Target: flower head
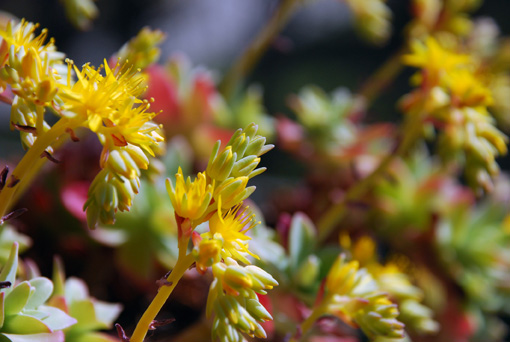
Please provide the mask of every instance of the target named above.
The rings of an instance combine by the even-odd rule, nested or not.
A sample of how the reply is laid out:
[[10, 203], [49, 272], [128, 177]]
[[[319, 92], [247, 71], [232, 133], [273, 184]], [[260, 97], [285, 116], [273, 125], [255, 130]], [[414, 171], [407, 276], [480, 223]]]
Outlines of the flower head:
[[180, 217], [189, 219], [193, 221], [201, 218], [206, 211], [212, 198], [212, 185], [207, 183], [205, 172], [199, 173], [193, 183], [189, 177], [185, 180], [180, 166], [176, 175], [176, 182], [175, 187], [169, 179], [167, 181], [167, 189], [173, 206], [175, 211]]
[[247, 254], [257, 258], [259, 257], [248, 250], [248, 240], [252, 239], [245, 234], [258, 223], [255, 220], [255, 215], [250, 212], [248, 207], [242, 208], [242, 202], [229, 210], [223, 215], [221, 211], [221, 197], [218, 204], [218, 210], [209, 221], [209, 232], [202, 234], [203, 238], [208, 238], [219, 239], [223, 243], [221, 254], [223, 259], [230, 257], [246, 264], [251, 264], [246, 257]]
[[422, 75], [414, 78], [417, 83], [421, 83], [426, 75], [428, 84], [437, 85], [443, 75], [467, 64], [469, 64], [470, 60], [469, 56], [467, 55], [457, 53], [444, 48], [432, 37], [429, 37], [423, 42], [416, 40], [411, 43], [411, 53], [403, 56], [403, 63], [406, 65], [422, 69]]

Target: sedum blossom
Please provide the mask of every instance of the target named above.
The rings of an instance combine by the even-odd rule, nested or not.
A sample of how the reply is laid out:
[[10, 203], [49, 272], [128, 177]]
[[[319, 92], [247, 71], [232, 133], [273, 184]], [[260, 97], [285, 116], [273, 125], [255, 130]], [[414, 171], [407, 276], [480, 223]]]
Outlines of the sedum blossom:
[[438, 139], [438, 150], [444, 162], [456, 161], [466, 165], [465, 175], [468, 181], [473, 187], [491, 190], [492, 186], [492, 178], [498, 174], [499, 168], [495, 158], [507, 153], [506, 143], [508, 139], [504, 134], [495, 127], [495, 121], [490, 113], [488, 108], [493, 104], [493, 96], [489, 86], [489, 80], [484, 76], [482, 67], [476, 58], [458, 52], [452, 48], [444, 48], [435, 38], [429, 37], [424, 42], [414, 41], [411, 46], [411, 53], [403, 56], [403, 63], [421, 69], [413, 78], [413, 84], [419, 86], [414, 91], [404, 97], [401, 102], [403, 111], [407, 113], [409, 120], [420, 119], [433, 126], [440, 132]]
[[217, 240], [221, 242], [221, 250], [219, 254], [223, 260], [228, 257], [246, 264], [251, 264], [247, 257], [249, 255], [258, 259], [258, 256], [248, 250], [248, 242], [251, 238], [245, 234], [256, 225], [255, 215], [251, 213], [248, 207], [242, 207], [242, 202], [223, 214], [221, 210], [221, 198], [218, 205], [218, 211], [213, 215], [209, 221], [209, 231], [201, 235], [202, 240], [198, 246], [199, 256], [202, 252], [202, 246], [210, 240]]
[[206, 173], [202, 172], [198, 174], [196, 179], [192, 182], [189, 176], [185, 181], [181, 168], [179, 167], [178, 172], [176, 175], [176, 182], [175, 187], [170, 179], [167, 179], [166, 185], [168, 193], [176, 214], [182, 218], [186, 218], [196, 222], [198, 220], [203, 216], [211, 201], [212, 197], [212, 184], [207, 184], [206, 177]]
[[244, 342], [243, 334], [253, 337], [266, 338], [266, 332], [260, 323], [273, 319], [270, 314], [259, 301], [257, 294], [265, 294], [279, 283], [268, 273], [256, 266], [242, 266], [230, 258], [226, 258], [224, 263], [218, 262], [212, 266], [214, 279], [210, 286], [206, 309], [207, 316], [214, 314], [212, 333], [213, 340], [224, 342]]
[[324, 288], [324, 297], [315, 307], [311, 317], [319, 317], [326, 314], [333, 315], [354, 326], [358, 326], [372, 339], [378, 336], [392, 338], [400, 338], [404, 336], [403, 325], [397, 318], [399, 314], [398, 307], [389, 300], [388, 295], [384, 293], [366, 269], [359, 267], [359, 262], [354, 260], [347, 262], [344, 255], [340, 255], [335, 261], [326, 278]]

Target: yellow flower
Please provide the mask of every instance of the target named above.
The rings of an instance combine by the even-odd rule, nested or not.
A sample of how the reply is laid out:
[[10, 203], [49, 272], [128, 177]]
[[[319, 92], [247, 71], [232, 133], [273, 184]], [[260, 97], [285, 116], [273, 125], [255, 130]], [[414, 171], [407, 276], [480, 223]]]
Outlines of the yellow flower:
[[470, 56], [450, 51], [441, 47], [437, 41], [433, 37], [428, 37], [424, 43], [418, 40], [413, 41], [411, 44], [411, 53], [403, 56], [402, 60], [405, 65], [411, 66], [422, 69], [422, 75], [415, 77], [415, 81], [419, 84], [426, 79], [428, 85], [433, 86], [439, 83], [444, 74], [470, 63]]
[[246, 233], [258, 223], [254, 221], [255, 215], [250, 212], [248, 207], [242, 208], [242, 202], [231, 209], [224, 214], [221, 211], [221, 197], [218, 201], [218, 210], [209, 221], [209, 232], [202, 234], [202, 238], [212, 238], [221, 240], [223, 244], [221, 255], [223, 259], [230, 257], [250, 265], [250, 261], [245, 257], [248, 254], [258, 259], [258, 256], [249, 251], [247, 241], [251, 239]]
[[445, 77], [445, 86], [450, 90], [452, 99], [452, 104], [458, 107], [486, 107], [493, 104], [493, 99], [491, 91], [489, 89], [477, 75], [468, 69], [460, 69], [452, 72]]
[[45, 52], [52, 53], [57, 53], [61, 58], [62, 54], [56, 52], [53, 38], [49, 40], [49, 42], [45, 44], [44, 43], [47, 37], [47, 29], [43, 29], [39, 35], [35, 36], [34, 32], [38, 28], [38, 24], [34, 24], [23, 19], [20, 23], [16, 24], [12, 21], [8, 22], [7, 26], [4, 30], [0, 29], [0, 36], [2, 40], [0, 48], [0, 67], [4, 65], [1, 63], [5, 61], [6, 56], [9, 52], [11, 45], [14, 49], [13, 53], [17, 53], [22, 48], [28, 50], [33, 48], [39, 53]]
[[131, 68], [117, 64], [112, 70], [105, 61], [103, 76], [100, 69], [95, 69], [86, 63], [81, 70], [74, 66], [78, 80], [72, 85], [69, 78], [67, 86], [61, 96], [63, 100], [63, 108], [59, 111], [62, 115], [80, 123], [101, 136], [103, 145], [107, 148], [115, 146], [125, 146], [129, 143], [139, 146], [152, 155], [151, 145], [164, 139], [158, 134], [153, 134], [159, 127], [150, 121], [157, 113], [146, 112], [150, 106], [148, 101], [139, 100], [137, 96], [141, 95], [145, 88], [142, 86], [143, 76]]
[[145, 68], [158, 60], [161, 52], [158, 46], [165, 39], [165, 35], [162, 31], [156, 30], [152, 30], [145, 26], [137, 35], [128, 42], [122, 46], [117, 55], [122, 61], [128, 62], [138, 69], [145, 69]]
[[180, 217], [189, 219], [193, 221], [201, 218], [206, 211], [212, 198], [212, 185], [207, 183], [205, 172], [199, 173], [196, 179], [192, 183], [190, 177], [188, 177], [185, 182], [181, 167], [180, 166], [176, 175], [176, 183], [175, 188], [172, 182], [168, 178], [166, 185], [171, 201], [175, 211]]
[[204, 274], [208, 267], [212, 266], [214, 263], [219, 262], [221, 252], [222, 244], [220, 240], [214, 239], [201, 239], [193, 251], [196, 259], [196, 268], [199, 273]]

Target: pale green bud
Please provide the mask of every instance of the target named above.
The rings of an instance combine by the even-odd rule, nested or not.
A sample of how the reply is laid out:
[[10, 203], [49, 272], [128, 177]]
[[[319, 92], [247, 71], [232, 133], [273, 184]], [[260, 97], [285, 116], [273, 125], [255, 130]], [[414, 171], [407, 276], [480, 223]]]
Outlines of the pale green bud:
[[252, 278], [250, 276], [249, 272], [244, 267], [232, 265], [227, 267], [223, 276], [224, 282], [229, 286], [235, 290], [239, 291], [241, 289], [251, 288], [253, 284]]
[[[255, 189], [252, 187], [246, 188], [248, 177], [242, 177], [232, 178], [234, 177], [224, 180], [215, 190], [214, 193], [214, 198], [217, 202], [220, 197], [221, 197], [222, 208], [230, 208], [235, 205], [239, 203], [250, 195]], [[245, 191], [249, 189], [249, 191]]]
[[[262, 136], [258, 136], [251, 140], [245, 152], [246, 155], [253, 155], [260, 156], [265, 146], [266, 138]], [[266, 145], [269, 146], [274, 146], [272, 145]], [[264, 153], [267, 152], [266, 150]]]
[[219, 155], [214, 157], [211, 163], [209, 163], [206, 170], [206, 174], [211, 178], [217, 181], [221, 182], [229, 177], [233, 167], [236, 160], [236, 154], [232, 152], [232, 146], [227, 146]]
[[108, 155], [107, 163], [110, 168], [116, 173], [129, 177], [128, 171], [128, 167], [125, 160], [121, 154], [118, 150], [111, 150]]
[[248, 176], [258, 165], [261, 159], [254, 155], [250, 155], [237, 161], [235, 163], [231, 172], [231, 176], [236, 177], [244, 176]]
[[259, 321], [267, 321], [272, 320], [272, 316], [270, 314], [266, 309], [258, 300], [259, 299], [248, 299], [246, 302], [246, 307], [248, 311], [253, 317]]
[[320, 270], [320, 259], [316, 256], [312, 254], [308, 256], [308, 258], [301, 264], [296, 273], [294, 278], [299, 286], [304, 287], [302, 288], [307, 288], [315, 284], [318, 278]]
[[115, 212], [118, 210], [124, 211], [129, 210], [135, 194], [138, 193], [140, 184], [139, 178], [128, 179], [119, 175], [114, 175], [110, 173], [108, 169], [103, 169], [95, 178], [89, 189], [88, 198], [83, 208], [87, 210], [87, 221], [90, 228], [94, 228], [98, 222], [106, 224], [111, 224], [115, 222]]
[[244, 268], [250, 273], [250, 275], [254, 278], [255, 278], [261, 282], [264, 286], [263, 289], [271, 289], [276, 286], [278, 286], [278, 282], [274, 279], [272, 275], [262, 269], [261, 268], [254, 265], [249, 265]]
[[250, 123], [247, 127], [243, 129], [243, 133], [252, 140], [255, 136], [257, 132], [259, 126], [254, 123]]
[[248, 137], [243, 133], [236, 137], [236, 139], [232, 141], [231, 147], [232, 145], [232, 150], [237, 154], [238, 158], [242, 158], [245, 154], [245, 153], [250, 141], [250, 138]]
[[50, 103], [57, 93], [58, 89], [55, 82], [51, 82], [50, 80], [46, 79], [47, 80], [43, 80], [37, 85], [36, 94], [38, 101], [42, 104]]

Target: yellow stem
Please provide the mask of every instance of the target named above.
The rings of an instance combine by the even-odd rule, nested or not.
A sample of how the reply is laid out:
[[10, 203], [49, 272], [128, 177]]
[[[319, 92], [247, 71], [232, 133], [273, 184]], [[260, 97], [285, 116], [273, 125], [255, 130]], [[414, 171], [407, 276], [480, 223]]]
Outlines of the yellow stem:
[[137, 325], [129, 342], [143, 342], [144, 339], [149, 329], [151, 324], [163, 306], [181, 278], [189, 267], [193, 264], [194, 260], [193, 256], [190, 254], [186, 254], [186, 251], [188, 239], [187, 238], [185, 243], [179, 243], [179, 257], [175, 266], [167, 278], [168, 285], [160, 287], [159, 291], [151, 303], [142, 316]]
[[[7, 183], [0, 193], [0, 218], [4, 216], [10, 208], [13, 198], [17, 197], [20, 189], [25, 189], [27, 185], [31, 182], [36, 173], [45, 162], [46, 161], [41, 161], [41, 154], [50, 146], [54, 143], [64, 134], [67, 127], [67, 121], [61, 118], [52, 128], [45, 133], [37, 137], [32, 147], [31, 146], [16, 167], [7, 181]], [[11, 180], [14, 180], [19, 178], [19, 182], [13, 186], [8, 186], [11, 184]]]
[[268, 48], [275, 37], [281, 30], [296, 8], [300, 0], [282, 0], [281, 3], [270, 20], [259, 33], [242, 55], [240, 56], [226, 75], [220, 87], [221, 91], [226, 98], [231, 97], [241, 79], [248, 75], [261, 57]]
[[319, 240], [324, 241], [333, 231], [337, 225], [345, 216], [348, 203], [359, 199], [368, 192], [376, 180], [385, 173], [388, 167], [395, 158], [405, 155], [414, 145], [417, 139], [421, 136], [423, 120], [422, 119], [423, 115], [418, 115], [411, 122], [407, 121], [403, 128], [403, 137], [396, 151], [390, 153], [383, 159], [375, 170], [369, 175], [351, 187], [347, 192], [341, 201], [331, 206], [325, 214], [320, 219], [317, 225], [319, 233]]

